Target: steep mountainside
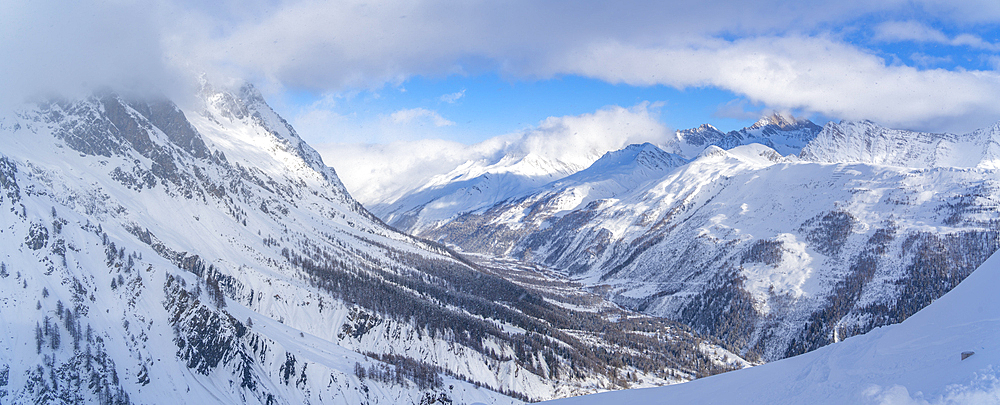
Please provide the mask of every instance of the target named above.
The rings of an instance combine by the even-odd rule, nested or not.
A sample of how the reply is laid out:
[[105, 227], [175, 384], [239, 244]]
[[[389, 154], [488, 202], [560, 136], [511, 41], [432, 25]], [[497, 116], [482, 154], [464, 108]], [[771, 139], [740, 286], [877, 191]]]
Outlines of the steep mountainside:
[[885, 128], [869, 121], [829, 123], [801, 153], [802, 158], [810, 161], [834, 163], [864, 163], [919, 168], [946, 167], [975, 167], [991, 169], [1000, 169], [1000, 123], [988, 128], [962, 135], [926, 133]]
[[995, 297], [1000, 285], [1000, 255], [995, 254], [953, 290], [901, 323], [881, 328], [803, 355], [748, 369], [668, 387], [614, 392], [555, 401], [551, 404], [572, 405], [623, 403], [642, 405], [662, 403], [664, 397], [683, 404], [722, 403], [763, 404], [787, 403], [832, 404], [907, 404], [918, 403], [951, 404], [994, 404], [1000, 402], [1000, 353], [995, 348], [1000, 336], [1000, 302]]
[[957, 284], [1000, 246], [1000, 181], [996, 171], [982, 168], [945, 168], [915, 169], [865, 164], [833, 164], [806, 162], [784, 157], [764, 145], [746, 145], [727, 151], [712, 145], [691, 163], [665, 171], [652, 181], [643, 176], [629, 189], [585, 199], [587, 188], [602, 181], [598, 179], [560, 188], [548, 188], [471, 213], [418, 235], [473, 251], [504, 255], [568, 270], [580, 281], [622, 305], [689, 324], [697, 330], [714, 335], [741, 349], [743, 355], [771, 360], [802, 353], [882, 325], [900, 322]]
[[[0, 117], [0, 267], [0, 402], [9, 403], [444, 403], [518, 403], [516, 398], [549, 398], [597, 389], [676, 382], [741, 366], [739, 359], [680, 325], [623, 311], [599, 299], [547, 290], [541, 285], [511, 282], [497, 276], [505, 266], [475, 264], [439, 246], [401, 234], [381, 223], [350, 197], [331, 168], [248, 86], [232, 92], [205, 86], [199, 104], [185, 110], [162, 98], [133, 99], [106, 92], [80, 100], [52, 101]], [[596, 330], [607, 335], [603, 341], [591, 338]]]

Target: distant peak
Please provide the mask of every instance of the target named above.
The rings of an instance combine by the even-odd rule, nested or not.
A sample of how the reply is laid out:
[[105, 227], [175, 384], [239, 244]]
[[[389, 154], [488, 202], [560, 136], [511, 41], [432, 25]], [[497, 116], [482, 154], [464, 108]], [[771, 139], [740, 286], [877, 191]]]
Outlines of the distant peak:
[[844, 127], [851, 127], [878, 128], [886, 128], [879, 124], [870, 120], [866, 119], [859, 120], [842, 120], [839, 122], [835, 123], [831, 121], [828, 125], [836, 128], [837, 127], [843, 128]]
[[717, 128], [710, 124], [705, 123], [697, 127], [678, 131], [678, 132], [686, 134], [713, 133], [722, 133]]
[[718, 141], [723, 138], [725, 134], [713, 126], [706, 123], [694, 128], [676, 131], [676, 136], [678, 140], [694, 145], [698, 145], [698, 146], [710, 144]]
[[751, 128], [759, 128], [771, 125], [776, 126], [783, 129], [796, 127], [802, 123], [809, 121], [807, 120], [800, 120], [791, 115], [787, 115], [777, 112], [772, 112], [772, 114], [763, 117], [756, 122]]
[[717, 156], [724, 156], [728, 154], [725, 150], [715, 145], [708, 145], [695, 159], [702, 159], [709, 158]]
[[257, 88], [251, 83], [248, 82], [243, 84], [240, 88], [240, 93], [241, 97], [249, 101], [261, 103], [266, 103], [263, 96]]
[[625, 147], [624, 150], [631, 151], [641, 152], [646, 151], [663, 151], [656, 146], [649, 142], [647, 142], [640, 144], [631, 144]]

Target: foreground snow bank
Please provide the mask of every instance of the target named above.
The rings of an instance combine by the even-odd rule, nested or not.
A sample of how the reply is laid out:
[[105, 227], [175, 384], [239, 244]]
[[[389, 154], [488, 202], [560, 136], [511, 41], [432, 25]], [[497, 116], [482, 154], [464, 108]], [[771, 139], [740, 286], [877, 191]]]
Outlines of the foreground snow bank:
[[[622, 403], [634, 404], [689, 403], [860, 403], [883, 404], [1000, 404], [1000, 299], [996, 296], [1000, 288], [1000, 254], [994, 254], [956, 288], [900, 324], [880, 328], [809, 353], [764, 365], [667, 387], [619, 391], [553, 401], [552, 404], [567, 405]], [[975, 352], [963, 361], [962, 352]]]

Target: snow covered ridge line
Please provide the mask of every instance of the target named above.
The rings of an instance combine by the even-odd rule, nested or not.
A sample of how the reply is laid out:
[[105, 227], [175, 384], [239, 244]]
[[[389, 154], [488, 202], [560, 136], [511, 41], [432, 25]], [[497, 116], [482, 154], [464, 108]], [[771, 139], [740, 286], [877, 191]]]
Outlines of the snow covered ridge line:
[[830, 123], [801, 151], [801, 158], [809, 161], [833, 163], [862, 163], [917, 168], [954, 167], [1000, 169], [1000, 123], [967, 134], [929, 133], [886, 128], [869, 121]]
[[760, 404], [787, 403], [836, 404], [845, 403], [868, 404], [905, 403], [956, 404], [1000, 404], [1000, 352], [995, 344], [1000, 338], [1000, 301], [996, 300], [996, 292], [1000, 285], [1000, 254], [995, 254], [955, 288], [900, 324], [885, 326], [809, 353], [760, 366], [668, 387], [613, 392], [554, 401], [551, 404], [572, 405], [618, 403], [641, 404], [663, 403], [664, 398], [687, 404], [720, 403]]
[[[574, 311], [575, 296], [554, 293], [534, 285], [513, 283], [436, 245], [400, 233], [376, 220], [347, 194], [336, 175], [250, 87], [235, 91], [205, 90], [200, 108], [184, 112], [167, 100], [128, 100], [112, 93], [33, 106], [0, 120], [0, 242], [0, 318], [0, 402], [160, 403], [164, 401], [242, 403], [518, 403], [518, 398], [545, 399], [604, 389], [664, 384], [725, 371], [736, 366], [717, 359], [720, 346], [680, 325], [636, 317], [605, 303], [600, 311]], [[608, 343], [589, 339], [603, 329]]]
[[[775, 113], [746, 128], [725, 133], [708, 124], [696, 128], [676, 131], [674, 139], [657, 146], [681, 159], [692, 160], [712, 145], [727, 150], [743, 145], [761, 144], [773, 149], [780, 155], [816, 162], [833, 163], [862, 163], [908, 167], [975, 167], [991, 169], [1000, 168], [1000, 125], [962, 135], [924, 133], [884, 128], [868, 121], [829, 123], [821, 127], [807, 120], [799, 120]], [[526, 155], [508, 155], [491, 162], [469, 161], [446, 174], [436, 177], [426, 184], [416, 185], [409, 191], [372, 206], [374, 212], [393, 226], [410, 233], [419, 233], [451, 220], [464, 213], [482, 211], [505, 200], [521, 198], [584, 170], [595, 171], [594, 167], [573, 167], [530, 153]]]
[[[408, 233], [418, 233], [446, 222], [464, 213], [484, 210], [505, 200], [517, 198], [533, 193], [585, 170], [592, 173], [600, 171], [595, 162], [613, 160], [607, 155], [629, 154], [628, 150], [639, 146], [634, 144], [619, 151], [591, 151], [589, 156], [576, 156], [572, 161], [589, 162], [591, 166], [571, 164], [530, 151], [501, 156], [493, 160], [476, 160], [463, 163], [450, 172], [433, 178], [426, 184], [415, 185], [409, 191], [374, 204], [370, 208], [388, 223]], [[705, 148], [713, 145], [728, 149], [741, 145], [759, 143], [776, 149], [783, 154], [797, 154], [822, 129], [808, 120], [797, 120], [775, 114], [741, 130], [724, 133], [707, 124], [695, 129], [676, 132], [674, 138], [655, 148], [661, 154], [667, 151], [670, 157], [656, 156], [650, 148], [644, 155], [655, 160], [666, 158], [662, 163], [669, 167], [678, 166], [698, 156]], [[628, 188], [635, 185], [621, 185]]]

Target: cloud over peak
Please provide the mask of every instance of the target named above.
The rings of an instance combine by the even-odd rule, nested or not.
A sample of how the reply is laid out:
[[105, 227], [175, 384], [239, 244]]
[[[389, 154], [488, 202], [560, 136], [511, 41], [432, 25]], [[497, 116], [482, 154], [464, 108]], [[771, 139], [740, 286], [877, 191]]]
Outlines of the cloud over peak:
[[472, 160], [498, 161], [504, 155], [521, 156], [531, 154], [543, 158], [585, 168], [607, 151], [619, 149], [630, 144], [648, 142], [665, 144], [674, 133], [656, 118], [658, 106], [642, 103], [630, 108], [609, 106], [592, 113], [571, 116], [549, 117], [531, 128], [515, 133], [499, 136], [471, 145], [435, 139], [400, 141], [384, 144], [325, 144], [316, 146], [328, 164], [336, 168], [342, 180], [354, 196], [366, 204], [380, 202], [387, 198], [400, 195], [403, 191], [423, 184], [436, 175], [447, 173], [463, 163]]

